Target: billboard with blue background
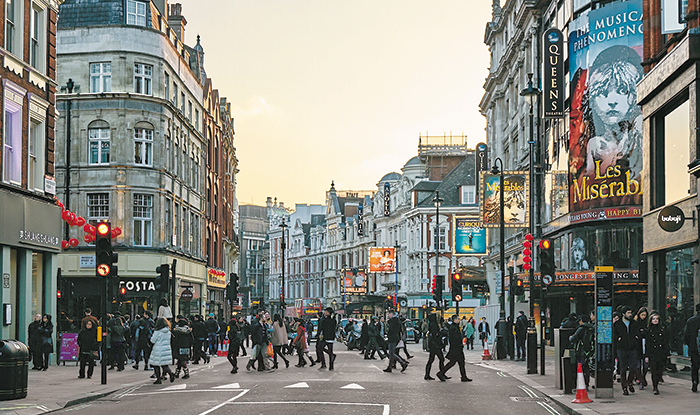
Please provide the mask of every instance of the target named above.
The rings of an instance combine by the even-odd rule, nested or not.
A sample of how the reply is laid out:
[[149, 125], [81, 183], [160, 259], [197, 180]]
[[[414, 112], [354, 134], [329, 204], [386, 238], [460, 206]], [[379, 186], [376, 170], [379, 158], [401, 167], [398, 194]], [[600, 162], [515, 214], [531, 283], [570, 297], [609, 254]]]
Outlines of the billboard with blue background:
[[486, 228], [481, 227], [480, 222], [472, 218], [458, 217], [454, 217], [454, 236], [453, 253], [456, 255], [486, 255]]

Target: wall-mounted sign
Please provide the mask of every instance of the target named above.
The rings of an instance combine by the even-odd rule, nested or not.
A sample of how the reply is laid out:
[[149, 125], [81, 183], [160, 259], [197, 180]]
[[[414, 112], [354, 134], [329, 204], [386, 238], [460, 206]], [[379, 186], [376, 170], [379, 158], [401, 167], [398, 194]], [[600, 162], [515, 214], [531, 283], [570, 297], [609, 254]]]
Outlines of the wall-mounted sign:
[[155, 286], [155, 278], [149, 279], [127, 278], [121, 278], [120, 282], [120, 286], [125, 287], [127, 291], [126, 295], [141, 296], [147, 296], [152, 295], [157, 293]]
[[367, 294], [367, 283], [366, 274], [364, 269], [352, 268], [354, 269], [347, 269], [343, 270], [343, 289], [344, 293], [348, 294], [357, 295], [363, 295]]
[[564, 37], [561, 31], [556, 28], [550, 28], [543, 34], [544, 56], [543, 78], [544, 94], [544, 118], [556, 118], [563, 117], [564, 103], [564, 87], [565, 83], [564, 78]]
[[44, 184], [45, 188], [44, 189], [45, 193], [51, 194], [54, 195], [56, 194], [56, 182], [55, 178], [51, 177], [52, 176], [45, 175], [45, 180]]
[[389, 182], [385, 182], [384, 185], [384, 216], [390, 216], [390, 196], [391, 186]]
[[488, 147], [486, 143], [478, 143], [476, 146], [476, 158], [475, 156], [476, 164], [476, 172], [484, 171], [489, 171], [488, 158]]
[[[504, 195], [504, 227], [518, 227], [525, 228], [529, 226], [528, 197], [529, 192], [528, 183], [528, 172], [524, 171], [503, 171], [504, 181], [503, 185]], [[480, 220], [483, 227], [500, 227], [500, 175], [487, 172], [482, 172], [482, 180], [480, 192], [482, 196], [480, 203]]]
[[660, 227], [664, 230], [668, 232], [673, 232], [677, 231], [682, 228], [685, 218], [683, 211], [679, 208], [675, 206], [665, 206], [659, 213], [657, 219]]
[[95, 261], [95, 255], [80, 255], [79, 258], [79, 268], [93, 268], [96, 266]]
[[395, 247], [371, 247], [369, 250], [369, 272], [395, 272]]
[[189, 301], [193, 299], [193, 292], [188, 288], [187, 288], [183, 290], [180, 296], [181, 301]]
[[456, 255], [486, 255], [486, 229], [482, 227], [478, 220], [472, 218], [458, 217], [454, 217], [454, 236], [453, 253]]
[[363, 205], [361, 202], [358, 206], [358, 215], [357, 232], [358, 236], [362, 236], [363, 234], [363, 229], [364, 225], [363, 221], [364, 221], [363, 209]]
[[225, 288], [226, 284], [226, 275], [225, 271], [208, 268], [207, 271], [207, 285], [211, 288]]

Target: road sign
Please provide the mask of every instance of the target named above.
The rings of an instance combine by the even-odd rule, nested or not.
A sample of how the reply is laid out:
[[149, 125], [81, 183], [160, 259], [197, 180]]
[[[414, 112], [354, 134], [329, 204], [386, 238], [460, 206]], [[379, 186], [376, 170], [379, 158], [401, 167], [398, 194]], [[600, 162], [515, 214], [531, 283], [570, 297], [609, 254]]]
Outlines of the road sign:
[[102, 277], [106, 277], [109, 276], [110, 272], [111, 269], [109, 265], [105, 264], [101, 264], [97, 266], [97, 271], [98, 275]]
[[547, 274], [547, 275], [542, 276], [542, 281], [544, 285], [549, 286], [553, 283], [553, 279], [551, 275]]

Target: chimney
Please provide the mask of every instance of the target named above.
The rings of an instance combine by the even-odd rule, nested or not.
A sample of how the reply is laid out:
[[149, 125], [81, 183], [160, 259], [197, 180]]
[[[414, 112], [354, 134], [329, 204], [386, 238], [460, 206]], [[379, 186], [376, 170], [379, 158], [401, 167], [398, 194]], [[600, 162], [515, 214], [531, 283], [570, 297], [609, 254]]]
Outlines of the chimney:
[[185, 45], [185, 27], [187, 23], [186, 19], [182, 15], [182, 6], [179, 2], [169, 6], [168, 23], [170, 27], [175, 33], [179, 40]]
[[267, 208], [271, 208], [273, 206], [272, 199], [271, 197], [267, 197], [266, 204]]

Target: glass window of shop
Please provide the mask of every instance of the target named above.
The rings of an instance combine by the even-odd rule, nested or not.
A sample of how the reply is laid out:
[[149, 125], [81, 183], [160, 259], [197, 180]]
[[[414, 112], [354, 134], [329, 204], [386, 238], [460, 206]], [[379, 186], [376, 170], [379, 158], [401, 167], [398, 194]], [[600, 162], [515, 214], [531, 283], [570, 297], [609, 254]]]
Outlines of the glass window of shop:
[[39, 253], [33, 253], [32, 258], [32, 292], [31, 315], [33, 316], [37, 314], [43, 314], [44, 307], [43, 302], [44, 298], [43, 294], [44, 290], [44, 269], [43, 254]]
[[653, 118], [653, 126], [652, 157], [654, 168], [651, 178], [652, 203], [654, 208], [673, 203], [688, 196], [690, 188], [690, 178], [687, 168], [690, 161], [690, 112], [688, 94], [669, 104], [669, 108]]
[[666, 256], [666, 308], [670, 314], [678, 313], [682, 316], [681, 320], [685, 321], [694, 314], [694, 274], [692, 261], [694, 261], [693, 248], [685, 248], [667, 251]]
[[557, 268], [562, 270], [581, 271], [593, 271], [596, 266], [606, 266], [611, 265], [617, 269], [638, 269], [638, 265], [641, 258], [640, 254], [642, 250], [641, 224], [609, 229], [599, 229], [587, 227], [567, 232], [554, 241], [555, 256], [559, 261]]

